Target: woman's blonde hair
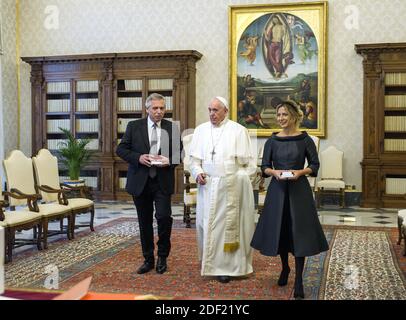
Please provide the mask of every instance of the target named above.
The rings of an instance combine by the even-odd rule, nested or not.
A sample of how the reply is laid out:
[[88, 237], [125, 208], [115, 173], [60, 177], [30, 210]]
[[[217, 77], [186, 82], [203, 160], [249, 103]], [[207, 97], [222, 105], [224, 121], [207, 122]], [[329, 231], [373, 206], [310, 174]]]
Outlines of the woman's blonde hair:
[[281, 107], [285, 107], [286, 109], [290, 115], [294, 120], [296, 127], [298, 128], [303, 119], [303, 115], [304, 116], [302, 111], [296, 103], [296, 102], [289, 100], [290, 101], [285, 101], [277, 106], [276, 109], [277, 112]]

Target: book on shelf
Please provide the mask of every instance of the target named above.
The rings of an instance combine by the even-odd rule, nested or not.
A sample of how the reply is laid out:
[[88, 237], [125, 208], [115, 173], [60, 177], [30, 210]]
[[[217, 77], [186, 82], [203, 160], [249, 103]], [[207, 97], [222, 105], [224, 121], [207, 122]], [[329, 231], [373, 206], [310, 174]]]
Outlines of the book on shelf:
[[[98, 150], [99, 148], [99, 140], [97, 139], [88, 139], [91, 141], [86, 145], [86, 149], [91, 150]], [[78, 139], [79, 141], [82, 139]]]
[[47, 142], [47, 148], [50, 150], [59, 150], [61, 145], [63, 142], [67, 142], [69, 140], [63, 139], [48, 139]]
[[124, 86], [125, 90], [132, 91], [142, 91], [142, 80], [124, 80]]
[[70, 130], [70, 119], [48, 119], [47, 122], [47, 133], [64, 133], [58, 128], [60, 127], [67, 130]]
[[99, 130], [99, 119], [95, 118], [97, 119], [76, 119], [76, 132], [88, 133], [92, 133], [100, 131]]
[[406, 175], [405, 178], [386, 178], [386, 194], [399, 194], [403, 195], [406, 194]]
[[84, 99], [76, 99], [76, 110], [79, 112], [98, 112], [98, 98], [88, 98]]
[[385, 85], [406, 85], [406, 73], [386, 73], [385, 76]]
[[76, 82], [76, 92], [80, 93], [93, 92], [98, 92], [99, 90], [99, 82], [96, 80], [80, 80]]
[[385, 121], [384, 125], [385, 131], [400, 132], [406, 132], [406, 116], [385, 116]]
[[148, 82], [148, 90], [150, 91], [157, 90], [155, 91], [160, 91], [173, 90], [173, 79], [149, 79]]
[[70, 112], [70, 99], [48, 99], [47, 102], [47, 112]]
[[47, 93], [51, 94], [52, 93], [70, 93], [71, 88], [70, 86], [70, 82], [66, 81], [68, 82], [47, 82]]
[[139, 120], [135, 118], [118, 118], [118, 124], [117, 129], [118, 133], [124, 133], [126, 130], [127, 126], [130, 121]]
[[406, 95], [385, 95], [385, 108], [406, 108]]
[[143, 108], [142, 103], [142, 97], [119, 97], [118, 100], [118, 111], [142, 111]]
[[406, 139], [384, 139], [384, 150], [387, 151], [397, 151], [406, 152]]
[[169, 111], [173, 110], [173, 97], [171, 96], [164, 96], [165, 98], [165, 102], [166, 110]]

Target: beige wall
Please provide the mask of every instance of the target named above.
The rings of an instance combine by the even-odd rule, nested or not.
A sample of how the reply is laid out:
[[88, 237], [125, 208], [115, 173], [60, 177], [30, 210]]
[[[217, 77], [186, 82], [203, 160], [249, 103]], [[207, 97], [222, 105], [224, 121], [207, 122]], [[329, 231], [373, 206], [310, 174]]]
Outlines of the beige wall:
[[[21, 20], [21, 55], [28, 56], [112, 52], [189, 49], [194, 49], [203, 53], [203, 59], [197, 63], [197, 124], [206, 121], [206, 106], [211, 96], [218, 95], [228, 96], [228, 5], [270, 3], [262, 0], [251, 1], [237, 0], [232, 1], [210, 0], [59, 0], [20, 0]], [[402, 13], [406, 11], [406, 0], [329, 0], [329, 4], [328, 63], [328, 103], [327, 139], [321, 141], [321, 150], [332, 144], [343, 150], [345, 154], [344, 175], [346, 182], [361, 188], [361, 171], [359, 163], [362, 159], [362, 60], [353, 49], [355, 43], [386, 42], [399, 42], [406, 41], [406, 21]], [[22, 134], [21, 146], [29, 153], [31, 136], [30, 113], [29, 67], [22, 65]], [[45, 27], [47, 15], [46, 10], [53, 10], [53, 4], [59, 12], [59, 25], [57, 29], [50, 29]], [[349, 11], [354, 9], [359, 11], [359, 29], [350, 29], [345, 26]], [[6, 60], [13, 65], [8, 67], [2, 83], [14, 83], [15, 77], [12, 54]], [[8, 124], [5, 131], [8, 140], [7, 148], [16, 143], [15, 130]], [[6, 25], [11, 26], [15, 15], [9, 4], [11, 0], [4, 0], [7, 4]], [[4, 100], [10, 101], [16, 90], [15, 86], [11, 85], [5, 91], [8, 97]], [[16, 112], [11, 110], [3, 113], [16, 119]], [[287, 2], [275, 0], [271, 3]], [[11, 104], [8, 108], [15, 108], [15, 104]]]
[[2, 113], [3, 121], [2, 126], [4, 134], [4, 140], [0, 142], [3, 144], [5, 156], [6, 154], [17, 145], [17, 89], [16, 56], [16, 19], [15, 0], [1, 0], [0, 7], [2, 26], [2, 33], [3, 55], [0, 56], [1, 62], [1, 86], [2, 84], [1, 93]]

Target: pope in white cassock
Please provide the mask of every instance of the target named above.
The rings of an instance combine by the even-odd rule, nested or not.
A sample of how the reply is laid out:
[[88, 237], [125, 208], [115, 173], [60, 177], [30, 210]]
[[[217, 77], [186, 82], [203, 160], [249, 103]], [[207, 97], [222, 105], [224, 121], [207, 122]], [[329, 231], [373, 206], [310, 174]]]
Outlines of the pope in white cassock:
[[250, 138], [247, 129], [235, 122], [227, 119], [228, 104], [225, 98], [215, 97], [210, 103], [208, 108], [210, 121], [200, 125], [195, 129], [190, 149], [190, 170], [193, 177], [198, 182], [198, 189], [196, 215], [196, 225], [202, 276], [217, 276], [218, 280], [223, 283], [229, 282], [231, 276], [243, 276], [253, 272], [252, 263], [252, 251], [250, 244], [255, 228], [254, 199], [251, 179], [255, 177], [256, 169], [256, 160], [252, 155]]

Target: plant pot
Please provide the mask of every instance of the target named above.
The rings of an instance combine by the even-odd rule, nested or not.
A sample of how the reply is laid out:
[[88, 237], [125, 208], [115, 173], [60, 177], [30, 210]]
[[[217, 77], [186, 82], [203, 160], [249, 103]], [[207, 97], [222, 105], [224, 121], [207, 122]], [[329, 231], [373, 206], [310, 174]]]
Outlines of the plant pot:
[[85, 180], [81, 179], [77, 180], [65, 180], [64, 183], [73, 187], [75, 187], [84, 186], [85, 184]]

